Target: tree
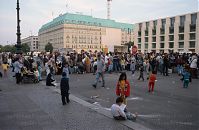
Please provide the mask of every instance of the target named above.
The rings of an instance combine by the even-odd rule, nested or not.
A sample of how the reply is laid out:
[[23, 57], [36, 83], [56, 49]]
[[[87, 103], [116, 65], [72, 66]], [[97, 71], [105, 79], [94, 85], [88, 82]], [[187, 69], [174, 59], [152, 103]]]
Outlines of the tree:
[[51, 43], [49, 41], [48, 44], [45, 45], [45, 51], [48, 52], [50, 51], [52, 54], [53, 48], [53, 47]]
[[6, 46], [2, 46], [1, 51], [4, 52], [10, 52], [15, 53], [16, 51], [16, 50], [15, 46], [11, 45], [4, 45]]
[[30, 52], [30, 46], [29, 48], [28, 44], [24, 43], [26, 44], [22, 44], [21, 46], [22, 48], [22, 52], [25, 53]]

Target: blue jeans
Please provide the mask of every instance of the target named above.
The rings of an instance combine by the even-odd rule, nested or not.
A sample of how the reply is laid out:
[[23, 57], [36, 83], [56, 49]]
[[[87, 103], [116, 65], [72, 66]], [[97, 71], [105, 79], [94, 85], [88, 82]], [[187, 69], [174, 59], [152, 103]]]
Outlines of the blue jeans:
[[100, 77], [102, 78], [102, 82], [103, 86], [102, 84], [103, 87], [105, 83], [104, 78], [104, 73], [102, 72], [97, 72], [96, 75], [96, 80], [94, 85], [96, 85], [96, 87]]
[[183, 86], [184, 88], [188, 88], [189, 80], [190, 79], [184, 79]]
[[182, 65], [177, 65], [177, 68], [178, 74], [182, 74], [183, 70], [183, 69]]

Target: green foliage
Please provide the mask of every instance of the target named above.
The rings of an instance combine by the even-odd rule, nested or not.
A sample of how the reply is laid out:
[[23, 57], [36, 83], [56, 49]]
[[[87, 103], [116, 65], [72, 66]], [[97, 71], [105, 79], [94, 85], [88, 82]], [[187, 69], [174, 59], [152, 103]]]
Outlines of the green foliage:
[[3, 52], [10, 52], [15, 53], [16, 51], [16, 49], [14, 45], [4, 45], [6, 46], [1, 46], [0, 49], [1, 47], [0, 51]]
[[52, 54], [53, 48], [53, 47], [51, 43], [49, 43], [45, 45], [45, 51], [48, 52], [50, 51]]
[[23, 44], [21, 45], [22, 49], [22, 52], [25, 53], [30, 52], [30, 46], [29, 48], [28, 44]]

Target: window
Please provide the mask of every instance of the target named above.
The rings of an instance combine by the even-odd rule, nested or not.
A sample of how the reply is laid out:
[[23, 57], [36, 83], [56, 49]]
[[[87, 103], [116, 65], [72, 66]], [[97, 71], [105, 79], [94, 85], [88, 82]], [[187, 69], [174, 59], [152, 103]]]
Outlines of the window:
[[179, 40], [184, 40], [184, 34], [179, 34]]
[[174, 42], [169, 42], [169, 48], [174, 48]]
[[195, 48], [195, 41], [190, 41], [189, 44], [189, 48]]
[[152, 43], [152, 48], [156, 48], [156, 43]]
[[148, 37], [145, 37], [145, 42], [148, 42]]
[[138, 31], [138, 37], [141, 37], [141, 31]]
[[184, 33], [184, 26], [179, 26], [179, 33]]
[[179, 42], [179, 48], [184, 48], [184, 42]]
[[186, 17], [184, 16], [180, 16], [180, 26], [184, 26]]
[[164, 48], [164, 43], [160, 43], [160, 48]]
[[160, 28], [160, 34], [165, 34], [165, 29], [164, 28]]
[[191, 24], [190, 27], [190, 32], [195, 32], [196, 30], [196, 25], [195, 24]]
[[196, 37], [195, 33], [191, 33], [190, 36], [190, 40], [195, 40], [196, 38]]
[[167, 19], [163, 19], [161, 20], [162, 24], [162, 28], [165, 28], [166, 20]]
[[145, 30], [145, 36], [148, 36], [148, 30]]
[[164, 41], [165, 40], [164, 36], [160, 36], [160, 41]]
[[140, 31], [142, 27], [142, 23], [139, 23], [139, 29]]
[[146, 28], [150, 27], [149, 26], [149, 22], [146, 22]]
[[156, 42], [156, 37], [152, 37], [152, 42]]
[[153, 35], [156, 35], [156, 29], [153, 29], [152, 32]]
[[141, 38], [138, 38], [138, 43], [141, 43]]
[[175, 17], [171, 17], [173, 18], [170, 18], [170, 26], [173, 27], [174, 27], [175, 19]]
[[169, 37], [169, 41], [174, 41], [174, 35], [170, 35]]
[[191, 14], [191, 24], [194, 25], [196, 24], [197, 14], [198, 13], [193, 13], [195, 14]]
[[145, 49], [148, 49], [148, 43], [145, 43]]
[[157, 24], [157, 20], [153, 21], [153, 27], [156, 28]]
[[172, 34], [174, 33], [174, 26], [171, 26], [169, 29], [169, 33]]
[[141, 44], [138, 44], [138, 49], [141, 49]]

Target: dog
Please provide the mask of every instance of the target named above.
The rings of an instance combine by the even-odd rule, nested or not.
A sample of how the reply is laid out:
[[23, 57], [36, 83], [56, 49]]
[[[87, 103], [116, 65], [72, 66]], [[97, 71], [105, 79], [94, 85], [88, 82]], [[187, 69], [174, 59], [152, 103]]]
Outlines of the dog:
[[3, 75], [0, 71], [0, 79], [1, 77], [2, 79]]

